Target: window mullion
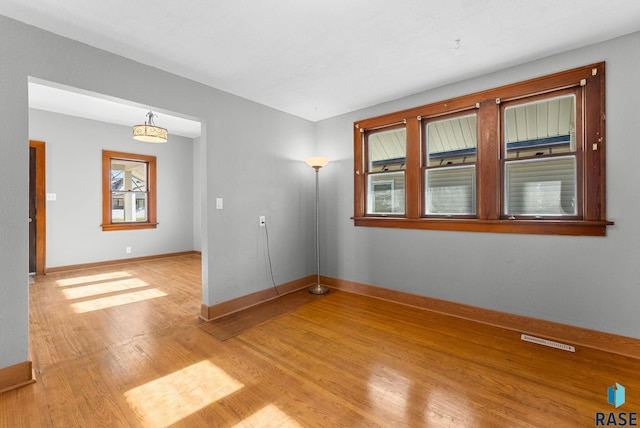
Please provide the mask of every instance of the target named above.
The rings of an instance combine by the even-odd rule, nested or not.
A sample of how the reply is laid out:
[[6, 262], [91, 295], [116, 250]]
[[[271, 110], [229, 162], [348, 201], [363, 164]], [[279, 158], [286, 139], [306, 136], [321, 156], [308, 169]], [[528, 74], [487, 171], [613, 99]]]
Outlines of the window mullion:
[[477, 218], [487, 220], [496, 220], [500, 218], [500, 206], [502, 192], [500, 163], [500, 111], [499, 104], [493, 99], [482, 102], [478, 111], [478, 120], [479, 128], [478, 132], [477, 189]]
[[416, 219], [421, 216], [422, 196], [421, 159], [420, 120], [415, 117], [406, 119], [406, 168], [405, 172], [406, 176], [406, 217], [412, 219]]

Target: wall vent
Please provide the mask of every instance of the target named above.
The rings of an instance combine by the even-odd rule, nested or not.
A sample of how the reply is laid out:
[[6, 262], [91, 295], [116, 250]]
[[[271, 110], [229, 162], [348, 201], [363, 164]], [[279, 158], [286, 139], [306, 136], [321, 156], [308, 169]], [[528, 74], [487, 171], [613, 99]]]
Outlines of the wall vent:
[[553, 341], [524, 334], [521, 334], [521, 339], [524, 341], [538, 344], [554, 348], [563, 350], [569, 352], [575, 352], [575, 348], [573, 346]]

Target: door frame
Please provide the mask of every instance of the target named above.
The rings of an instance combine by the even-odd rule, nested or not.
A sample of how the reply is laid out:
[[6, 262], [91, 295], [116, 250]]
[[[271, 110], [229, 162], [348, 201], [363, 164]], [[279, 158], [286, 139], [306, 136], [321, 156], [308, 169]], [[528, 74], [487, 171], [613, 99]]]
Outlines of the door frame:
[[41, 275], [45, 274], [46, 240], [46, 197], [45, 174], [45, 142], [41, 141], [29, 140], [29, 147], [35, 148], [36, 160], [35, 164], [36, 198], [36, 271], [36, 275]]

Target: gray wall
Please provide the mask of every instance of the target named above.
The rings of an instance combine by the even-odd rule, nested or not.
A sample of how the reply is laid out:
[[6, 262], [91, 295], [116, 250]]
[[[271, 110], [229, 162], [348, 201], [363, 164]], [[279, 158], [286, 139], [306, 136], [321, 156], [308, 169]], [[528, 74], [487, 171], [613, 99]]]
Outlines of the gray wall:
[[[58, 200], [47, 202], [46, 268], [194, 250], [193, 157], [193, 139], [171, 135], [168, 144], [152, 144], [136, 141], [131, 138], [131, 128], [39, 110], [29, 109], [29, 139], [45, 141], [46, 151], [46, 192], [56, 194]], [[157, 215], [159, 224], [156, 229], [130, 230], [103, 232], [100, 226], [102, 222], [102, 149], [156, 156], [157, 166]], [[129, 255], [124, 251], [128, 245], [132, 251]]]
[[[323, 238], [324, 275], [476, 306], [640, 338], [640, 265], [638, 261], [640, 241], [640, 168], [635, 164], [640, 155], [640, 139], [637, 132], [638, 112], [637, 105], [640, 95], [637, 72], [640, 68], [640, 32], [632, 35], [448, 86], [317, 123], [318, 146], [324, 154], [336, 160], [324, 175]], [[355, 227], [349, 218], [353, 215], [353, 122], [358, 120], [475, 92], [596, 62], [606, 60], [607, 108], [607, 207], [609, 220], [615, 221], [615, 226], [608, 228], [607, 237], [571, 237], [391, 229]]]
[[[202, 123], [202, 133], [195, 158], [199, 159], [200, 193], [194, 199], [201, 204], [200, 210], [203, 259], [203, 303], [209, 305], [270, 287], [266, 261], [265, 230], [258, 228], [258, 215], [267, 215], [274, 275], [278, 284], [313, 273], [313, 202], [313, 174], [300, 160], [312, 154], [315, 140], [314, 124], [217, 90], [0, 16], [0, 184], [0, 339], [0, 368], [28, 361], [28, 203], [28, 161], [29, 117], [27, 84], [29, 76], [146, 105], [158, 111], [165, 110], [200, 119]], [[215, 197], [224, 197], [224, 210], [215, 210]], [[53, 180], [50, 190], [64, 196], [54, 188], [61, 184]], [[115, 243], [114, 248], [119, 249], [123, 243]]]
[[[209, 283], [217, 292], [209, 295], [211, 305], [260, 290], [271, 286], [266, 249], [266, 233], [268, 229], [275, 281], [278, 285], [314, 273], [313, 232], [313, 171], [301, 160], [310, 155], [315, 139], [313, 123], [238, 99], [230, 99], [227, 105], [229, 111], [239, 113], [231, 117], [228, 113], [225, 127], [218, 128], [214, 139], [221, 145], [207, 147], [208, 154], [207, 174], [216, 173], [216, 178], [208, 178], [208, 243]], [[224, 210], [214, 209], [217, 197], [223, 198]], [[259, 215], [266, 215], [267, 229], [258, 225]]]

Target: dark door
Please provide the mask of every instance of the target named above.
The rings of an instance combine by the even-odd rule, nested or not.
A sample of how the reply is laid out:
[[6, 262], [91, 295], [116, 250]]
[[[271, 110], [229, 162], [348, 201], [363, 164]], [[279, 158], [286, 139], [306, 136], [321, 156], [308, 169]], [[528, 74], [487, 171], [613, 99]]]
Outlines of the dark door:
[[36, 212], [37, 208], [36, 185], [36, 149], [33, 147], [29, 147], [29, 196], [29, 273], [36, 273], [36, 233], [37, 229], [36, 227], [37, 217]]

